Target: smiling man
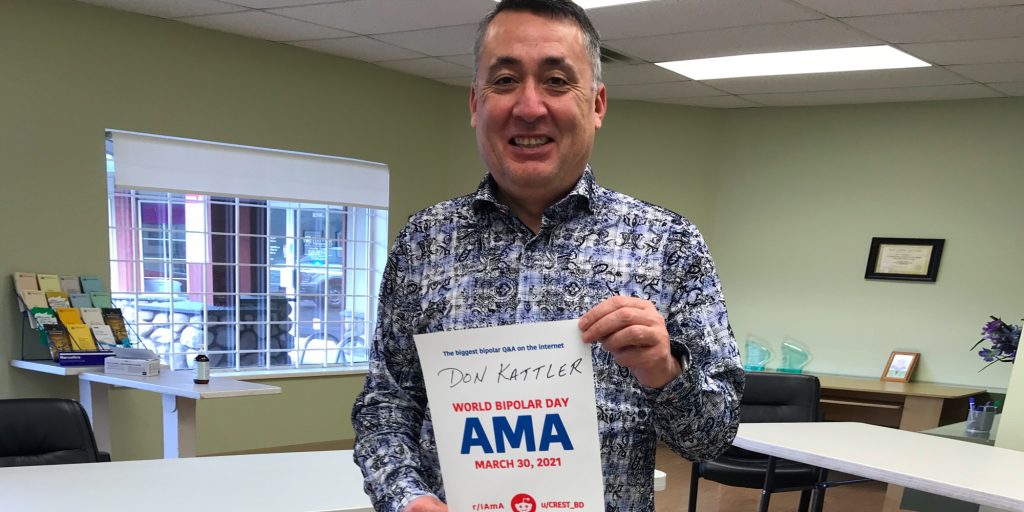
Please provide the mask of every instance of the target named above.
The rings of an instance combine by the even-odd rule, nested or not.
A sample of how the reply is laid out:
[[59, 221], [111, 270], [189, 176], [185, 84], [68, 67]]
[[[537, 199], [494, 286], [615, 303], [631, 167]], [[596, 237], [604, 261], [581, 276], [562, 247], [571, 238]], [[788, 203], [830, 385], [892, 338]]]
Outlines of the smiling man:
[[378, 511], [447, 511], [422, 374], [412, 335], [420, 333], [578, 318], [584, 341], [592, 345], [606, 511], [653, 511], [653, 474], [656, 443], [660, 439], [683, 457], [701, 461], [721, 454], [735, 436], [743, 377], [718, 278], [704, 240], [694, 226], [676, 213], [598, 186], [588, 162], [606, 111], [606, 91], [600, 80], [600, 48], [597, 33], [582, 9], [567, 0], [504, 0], [481, 23], [475, 48], [476, 68], [470, 95], [471, 121], [487, 174], [475, 193], [438, 204], [413, 215], [394, 243], [382, 281], [378, 326], [365, 385], [353, 408], [357, 459], [366, 478], [366, 489]]

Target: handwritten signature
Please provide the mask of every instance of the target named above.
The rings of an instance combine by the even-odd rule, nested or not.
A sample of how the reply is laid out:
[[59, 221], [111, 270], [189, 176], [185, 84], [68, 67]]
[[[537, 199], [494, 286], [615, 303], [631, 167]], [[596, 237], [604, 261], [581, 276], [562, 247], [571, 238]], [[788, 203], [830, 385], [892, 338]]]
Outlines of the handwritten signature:
[[[507, 363], [499, 363], [493, 382], [497, 383], [537, 381], [563, 378], [582, 373], [579, 367], [583, 361], [581, 357], [570, 362], [560, 363], [550, 363], [534, 366], [525, 366], [517, 367]], [[450, 389], [465, 384], [478, 384], [487, 382], [490, 366], [485, 366], [479, 369], [472, 370], [449, 367], [440, 370], [437, 375], [448, 378]]]

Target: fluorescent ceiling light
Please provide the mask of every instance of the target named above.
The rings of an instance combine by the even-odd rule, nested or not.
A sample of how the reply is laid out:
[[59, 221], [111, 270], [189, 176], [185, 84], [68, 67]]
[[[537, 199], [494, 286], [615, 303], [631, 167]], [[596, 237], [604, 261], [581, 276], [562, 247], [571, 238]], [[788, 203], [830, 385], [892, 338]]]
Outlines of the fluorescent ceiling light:
[[644, 2], [650, 0], [573, 0], [576, 4], [585, 9], [589, 9], [635, 3]]
[[889, 46], [862, 47], [784, 52], [753, 54], [657, 63], [657, 65], [694, 80], [704, 80], [726, 78], [835, 72], [865, 70], [906, 68], [931, 66], [929, 64]]
[[[584, 9], [589, 9], [613, 6], [618, 5], [636, 3], [649, 1], [651, 0], [572, 0], [578, 5]], [[501, 0], [493, 0], [497, 2]]]

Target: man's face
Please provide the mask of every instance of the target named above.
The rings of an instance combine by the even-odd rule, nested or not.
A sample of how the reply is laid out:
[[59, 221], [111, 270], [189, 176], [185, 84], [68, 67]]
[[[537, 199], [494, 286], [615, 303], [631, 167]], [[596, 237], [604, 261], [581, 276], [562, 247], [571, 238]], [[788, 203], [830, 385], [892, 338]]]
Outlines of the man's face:
[[591, 63], [584, 45], [582, 31], [570, 21], [552, 19], [525, 12], [504, 11], [493, 19], [482, 42], [477, 73], [470, 95], [471, 125], [475, 128], [478, 147], [485, 164], [501, 191], [518, 200], [568, 191], [579, 178], [590, 156], [596, 131], [601, 125], [606, 105], [604, 85], [594, 90]]

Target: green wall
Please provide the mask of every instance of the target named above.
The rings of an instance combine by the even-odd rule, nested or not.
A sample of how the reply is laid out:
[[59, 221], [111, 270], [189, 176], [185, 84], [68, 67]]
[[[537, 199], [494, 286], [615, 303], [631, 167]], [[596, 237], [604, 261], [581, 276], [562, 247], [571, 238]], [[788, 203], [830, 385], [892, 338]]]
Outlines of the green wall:
[[[1024, 203], [1019, 198], [1024, 185], [1021, 121], [1024, 117], [1024, 98], [989, 100], [737, 111], [726, 113], [726, 152], [722, 161], [714, 224], [715, 254], [720, 267], [733, 326], [741, 342], [751, 333], [779, 344], [785, 335], [807, 344], [814, 356], [809, 371], [878, 377], [892, 350], [922, 352], [914, 380], [1005, 388], [1011, 365], [1000, 364], [978, 373], [983, 361], [968, 349], [978, 340], [981, 326], [991, 314], [1016, 323], [1024, 314], [1024, 272], [1019, 271], [1024, 245]], [[871, 237], [946, 238], [936, 284], [869, 280], [863, 278]]]
[[[280, 44], [247, 39], [171, 22], [72, 2], [48, 1], [5, 1], [0, 8], [0, 54], [2, 112], [0, 126], [3, 161], [0, 200], [7, 219], [0, 226], [5, 249], [0, 255], [0, 276], [19, 271], [108, 276], [106, 193], [103, 146], [104, 130], [110, 128], [359, 158], [388, 163], [392, 174], [392, 232], [410, 212], [451, 195], [445, 180], [447, 153], [453, 134], [435, 127], [451, 125], [452, 113], [465, 106], [461, 89], [359, 63]], [[200, 454], [320, 442], [353, 437], [348, 417], [361, 376], [274, 380], [283, 390], [282, 395], [199, 403]], [[0, 366], [0, 397], [77, 396], [76, 379], [37, 374], [9, 367], [7, 360], [20, 357], [21, 323], [9, 278], [0, 281], [0, 339], [7, 340]], [[111, 394], [115, 459], [160, 457], [160, 401], [155, 394], [118, 390]]]
[[[916, 380], [1005, 388], [1010, 370], [1005, 364], [978, 374], [979, 359], [967, 350], [988, 313], [1014, 320], [1022, 316], [1022, 273], [1015, 270], [1024, 246], [1024, 204], [1016, 198], [1024, 182], [1022, 147], [1015, 137], [1024, 114], [1024, 100], [978, 101], [727, 111], [611, 100], [604, 128], [599, 132], [593, 162], [600, 183], [688, 215], [706, 234], [721, 271], [732, 320], [740, 342], [750, 332], [777, 343], [788, 335], [809, 345], [815, 357], [809, 370], [875, 377], [894, 348], [923, 352]], [[103, 133], [110, 128], [359, 158], [387, 163], [391, 169], [391, 234], [395, 234], [410, 213], [439, 200], [472, 191], [483, 172], [469, 124], [467, 90], [328, 55], [63, 0], [7, 0], [0, 7], [0, 153], [3, 157], [0, 203], [9, 219], [0, 224], [0, 277], [18, 271], [108, 275]], [[349, 410], [363, 379], [353, 376], [279, 379], [280, 395], [200, 402], [199, 453], [210, 454], [351, 439]], [[948, 239], [937, 284], [864, 281], [862, 276], [871, 236], [944, 237]], [[77, 381], [10, 368], [6, 360], [20, 357], [21, 328], [10, 279], [0, 279], [0, 339], [10, 340], [0, 355], [0, 397], [77, 396]], [[160, 457], [160, 401], [154, 394], [116, 389], [112, 394], [115, 460]]]
[[[469, 124], [467, 90], [304, 49], [220, 33], [178, 23], [61, 0], [9, 0], [0, 5], [0, 104], [1, 204], [9, 219], [0, 224], [0, 238], [8, 249], [0, 253], [0, 276], [19, 271], [108, 276], [103, 136], [108, 128], [359, 158], [387, 163], [391, 170], [390, 233], [395, 234], [410, 213], [443, 199], [473, 191], [483, 172]], [[701, 219], [711, 219], [710, 195], [701, 189], [711, 181], [702, 170], [715, 162], [716, 115], [695, 109], [613, 102], [595, 161], [601, 181]], [[200, 455], [352, 439], [349, 410], [363, 378], [350, 376], [273, 380], [284, 390], [280, 395], [200, 402], [198, 409]], [[9, 340], [0, 354], [0, 398], [46, 396], [77, 397], [77, 380], [13, 369], [6, 361], [21, 358], [21, 324], [10, 279], [0, 279], [0, 339]], [[160, 457], [160, 401], [155, 394], [116, 389], [111, 395], [114, 458], [118, 460]], [[614, 174], [619, 166], [629, 168], [629, 174]]]

